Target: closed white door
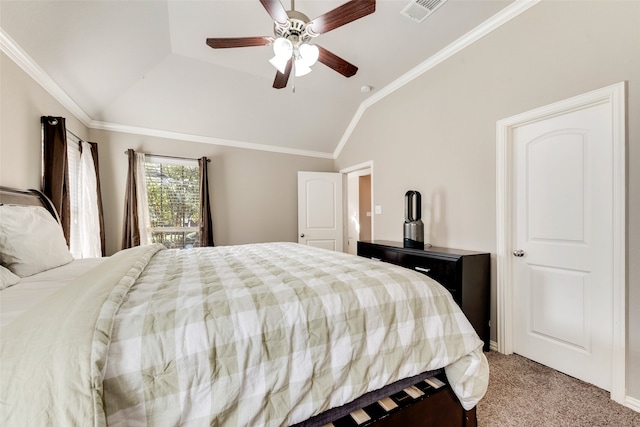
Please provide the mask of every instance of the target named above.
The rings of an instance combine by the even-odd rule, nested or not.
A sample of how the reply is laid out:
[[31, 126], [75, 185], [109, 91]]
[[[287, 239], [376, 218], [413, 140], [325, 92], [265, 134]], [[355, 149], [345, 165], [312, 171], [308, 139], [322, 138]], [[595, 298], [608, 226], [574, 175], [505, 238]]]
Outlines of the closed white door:
[[612, 338], [612, 200], [613, 187], [612, 160], [612, 125], [610, 107], [604, 104], [596, 104], [513, 128], [514, 203], [515, 223], [512, 264], [514, 338], [513, 347], [514, 352], [607, 390], [611, 388]]
[[298, 172], [298, 241], [302, 244], [338, 251], [343, 251], [343, 221], [342, 174], [338, 173], [310, 172]]

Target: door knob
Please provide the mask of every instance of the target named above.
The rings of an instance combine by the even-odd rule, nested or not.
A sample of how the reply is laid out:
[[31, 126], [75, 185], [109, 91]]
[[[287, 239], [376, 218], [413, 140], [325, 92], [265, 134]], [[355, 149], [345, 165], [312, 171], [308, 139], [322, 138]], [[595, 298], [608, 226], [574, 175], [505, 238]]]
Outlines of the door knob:
[[302, 238], [306, 237], [305, 236], [304, 233], [300, 234], [301, 239]]
[[514, 250], [513, 253], [514, 256], [519, 257], [523, 257], [525, 253], [523, 250]]

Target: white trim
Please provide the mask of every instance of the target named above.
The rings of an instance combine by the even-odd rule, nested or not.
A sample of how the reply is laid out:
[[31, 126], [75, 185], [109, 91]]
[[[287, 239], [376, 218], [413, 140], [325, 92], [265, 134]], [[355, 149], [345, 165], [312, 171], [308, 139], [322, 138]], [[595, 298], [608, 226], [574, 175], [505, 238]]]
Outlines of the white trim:
[[441, 50], [429, 58], [388, 85], [381, 89], [361, 103], [339, 142], [333, 154], [334, 159], [338, 158], [343, 149], [366, 109], [433, 68], [514, 18], [540, 2], [542, 0], [517, 0], [475, 28]]
[[92, 121], [90, 128], [132, 134], [143, 135], [185, 141], [204, 143], [215, 145], [280, 153], [296, 155], [332, 159], [331, 154], [327, 153], [275, 146], [225, 139], [190, 134], [125, 125], [116, 124], [98, 121]]
[[347, 174], [356, 171], [369, 168], [373, 169], [373, 162], [371, 159], [370, 161], [366, 161], [358, 164], [356, 165], [350, 166], [339, 170], [339, 172], [343, 174]]
[[92, 120], [90, 116], [46, 73], [6, 32], [0, 26], [0, 50], [3, 52], [26, 73], [49, 93], [55, 99], [59, 102], [88, 128]]
[[627, 396], [625, 402], [625, 406], [637, 412], [640, 412], [640, 399], [637, 399]]
[[197, 135], [103, 122], [92, 119], [28, 54], [0, 27], [0, 50], [4, 52], [32, 78], [88, 128], [182, 140], [255, 150], [320, 158], [337, 159], [367, 108], [371, 106], [478, 40], [540, 2], [542, 0], [517, 0], [425, 61], [362, 102], [356, 111], [333, 153], [311, 151]]
[[[369, 170], [369, 174], [371, 175], [371, 210], [372, 214], [371, 219], [371, 239], [375, 241], [375, 218], [374, 209], [375, 203], [374, 188], [374, 164], [373, 160], [370, 160], [338, 170], [341, 174], [346, 175], [359, 171], [365, 170]], [[345, 201], [343, 212], [344, 219], [342, 224], [346, 224], [348, 220], [347, 215], [347, 204]], [[348, 234], [346, 226], [344, 228], [344, 236], [343, 243], [348, 239]], [[343, 193], [345, 200], [348, 196], [348, 186]], [[347, 184], [347, 179], [345, 179], [345, 187]]]
[[510, 145], [512, 129], [530, 122], [563, 114], [592, 105], [607, 103], [611, 105], [613, 152], [613, 212], [612, 237], [613, 241], [612, 254], [613, 259], [612, 350], [611, 399], [624, 405], [631, 400], [626, 395], [626, 270], [626, 197], [625, 143], [626, 137], [625, 106], [626, 82], [621, 82], [613, 85], [498, 121], [496, 125], [497, 145], [496, 197], [497, 221], [497, 325], [498, 351], [510, 355], [513, 351], [513, 323], [511, 278], [510, 246], [514, 231], [513, 213], [510, 209], [512, 205], [512, 190], [513, 172], [511, 166], [512, 150]]
[[497, 158], [496, 183], [496, 218], [497, 222], [496, 233], [497, 244], [496, 251], [497, 319], [497, 331], [496, 335], [498, 346], [498, 351], [505, 354], [513, 354], [513, 348], [512, 340], [513, 332], [512, 327], [513, 323], [512, 300], [512, 288], [505, 283], [507, 277], [512, 277], [511, 263], [506, 260], [509, 255], [509, 244], [512, 227], [511, 219], [512, 215], [510, 199], [508, 195], [512, 194], [512, 182], [510, 178], [512, 174], [510, 158], [510, 151], [507, 145], [509, 131], [504, 123], [498, 122], [496, 132], [497, 141], [496, 154]]

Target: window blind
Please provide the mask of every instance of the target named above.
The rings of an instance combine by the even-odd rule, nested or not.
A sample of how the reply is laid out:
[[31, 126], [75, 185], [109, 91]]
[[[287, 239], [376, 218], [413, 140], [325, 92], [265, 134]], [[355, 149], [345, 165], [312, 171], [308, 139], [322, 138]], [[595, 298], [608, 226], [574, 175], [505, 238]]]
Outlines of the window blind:
[[199, 168], [196, 161], [166, 162], [163, 158], [162, 161], [146, 161], [145, 166], [152, 241], [161, 243], [170, 248], [190, 248], [196, 246], [199, 239], [200, 206], [199, 185]]

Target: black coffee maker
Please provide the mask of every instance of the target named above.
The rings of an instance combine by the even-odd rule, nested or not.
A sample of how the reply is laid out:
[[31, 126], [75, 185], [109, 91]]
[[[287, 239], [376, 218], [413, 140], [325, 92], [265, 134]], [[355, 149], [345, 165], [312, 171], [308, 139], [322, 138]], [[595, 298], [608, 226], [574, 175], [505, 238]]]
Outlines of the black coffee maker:
[[406, 192], [405, 197], [405, 211], [404, 234], [404, 247], [409, 248], [415, 248], [424, 249], [424, 225], [421, 219], [421, 194], [417, 191], [411, 190]]

